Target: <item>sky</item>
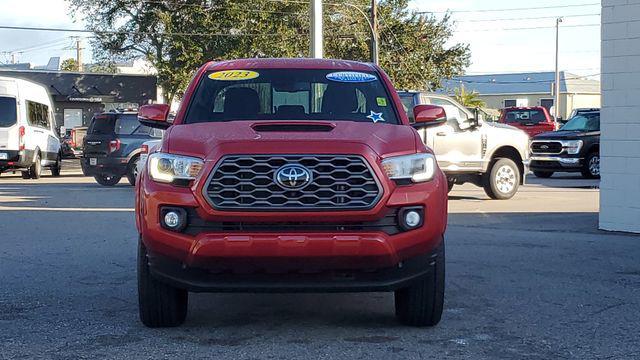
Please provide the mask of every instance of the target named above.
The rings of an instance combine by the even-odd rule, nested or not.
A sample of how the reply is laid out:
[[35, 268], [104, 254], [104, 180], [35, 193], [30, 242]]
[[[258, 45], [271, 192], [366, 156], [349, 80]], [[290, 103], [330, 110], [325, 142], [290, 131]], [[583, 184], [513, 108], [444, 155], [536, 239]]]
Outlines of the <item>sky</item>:
[[[555, 17], [564, 16], [560, 32], [560, 69], [578, 74], [596, 76], [600, 71], [600, 26], [584, 26], [600, 24], [600, 9], [599, 0], [449, 0], [445, 1], [423, 0], [413, 0], [411, 7], [422, 12], [431, 12], [440, 19], [445, 11], [449, 11], [455, 24], [455, 34], [450, 43], [463, 43], [471, 45], [472, 63], [467, 70], [468, 74], [551, 71], [555, 68]], [[44, 65], [52, 55], [64, 58], [75, 57], [75, 46], [70, 33], [12, 30], [0, 30], [0, 62], [10, 62], [10, 53], [16, 53], [19, 62], [30, 62], [36, 65]], [[0, 0], [0, 25], [72, 28], [83, 28], [82, 20], [73, 18], [65, 0]], [[91, 62], [91, 51], [86, 40], [85, 62]], [[566, 7], [541, 9], [556, 6]]]

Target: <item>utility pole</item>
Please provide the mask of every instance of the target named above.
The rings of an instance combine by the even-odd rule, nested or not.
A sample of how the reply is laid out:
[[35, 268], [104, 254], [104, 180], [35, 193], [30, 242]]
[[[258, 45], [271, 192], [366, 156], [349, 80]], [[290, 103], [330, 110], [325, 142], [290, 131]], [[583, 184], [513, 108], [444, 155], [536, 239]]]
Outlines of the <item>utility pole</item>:
[[316, 58], [323, 58], [323, 21], [322, 0], [312, 0], [310, 4], [311, 32], [310, 30], [311, 40], [311, 57]]
[[555, 121], [557, 125], [560, 115], [560, 81], [559, 58], [559, 32], [560, 24], [563, 20], [562, 16], [556, 19], [556, 43], [555, 66], [555, 72], [554, 95], [554, 110]]
[[378, 44], [377, 9], [377, 0], [371, 0], [371, 26], [372, 30], [371, 47], [371, 53], [372, 61], [375, 65], [379, 63], [379, 51]]
[[80, 37], [76, 37], [76, 54], [77, 68], [78, 72], [83, 72], [83, 65], [82, 52], [83, 48], [82, 47], [81, 39]]
[[13, 52], [11, 54], [11, 64], [16, 64], [17, 62], [16, 58], [16, 54], [17, 53]]

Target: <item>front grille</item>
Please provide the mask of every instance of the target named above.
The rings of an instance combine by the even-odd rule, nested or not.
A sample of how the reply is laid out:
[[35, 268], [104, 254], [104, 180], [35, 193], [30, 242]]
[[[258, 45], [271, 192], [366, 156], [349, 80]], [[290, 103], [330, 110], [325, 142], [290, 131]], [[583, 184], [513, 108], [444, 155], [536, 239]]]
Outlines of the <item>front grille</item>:
[[[255, 211], [262, 210], [282, 210], [286, 211], [305, 210], [359, 210], [373, 208], [382, 194], [382, 190], [367, 162], [361, 156], [353, 155], [231, 155], [223, 158], [217, 165], [210, 176], [208, 185], [205, 189], [205, 195], [215, 209]], [[275, 174], [283, 165], [302, 165], [312, 173], [311, 182], [300, 190], [286, 189], [275, 182]]]
[[365, 222], [317, 223], [319, 222], [277, 222], [261, 223], [239, 222], [210, 222], [201, 218], [193, 208], [187, 208], [187, 214], [188, 224], [183, 233], [194, 236], [204, 232], [254, 232], [277, 233], [316, 232], [328, 232], [332, 233], [351, 232], [363, 232], [380, 231], [390, 235], [395, 235], [404, 231], [401, 227], [398, 221], [398, 210], [392, 210], [385, 216], [377, 220]]
[[560, 154], [563, 150], [563, 146], [560, 142], [554, 141], [549, 141], [547, 142], [542, 141], [538, 142], [532, 142], [531, 146], [531, 150], [533, 154]]

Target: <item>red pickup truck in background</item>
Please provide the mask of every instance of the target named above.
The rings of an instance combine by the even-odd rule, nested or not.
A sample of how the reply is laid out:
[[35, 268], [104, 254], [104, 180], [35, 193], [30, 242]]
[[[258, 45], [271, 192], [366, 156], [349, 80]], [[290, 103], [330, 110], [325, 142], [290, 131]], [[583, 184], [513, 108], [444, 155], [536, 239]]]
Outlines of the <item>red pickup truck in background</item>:
[[542, 133], [556, 130], [556, 125], [554, 120], [545, 107], [539, 106], [535, 107], [513, 107], [502, 109], [499, 122], [513, 126], [526, 132], [531, 138]]

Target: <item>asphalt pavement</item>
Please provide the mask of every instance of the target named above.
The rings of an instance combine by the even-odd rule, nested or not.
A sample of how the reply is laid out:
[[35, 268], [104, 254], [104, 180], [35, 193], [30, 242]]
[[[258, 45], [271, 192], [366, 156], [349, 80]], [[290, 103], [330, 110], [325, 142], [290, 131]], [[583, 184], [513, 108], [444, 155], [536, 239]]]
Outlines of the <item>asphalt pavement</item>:
[[138, 320], [135, 266], [137, 237], [133, 216], [133, 188], [124, 180], [114, 188], [101, 187], [90, 178], [81, 177], [73, 162], [65, 162], [64, 177], [27, 180], [5, 174], [0, 175], [0, 359], [40, 358], [53, 359], [105, 358], [126, 359], [142, 358], [291, 359], [441, 359], [640, 359], [638, 331], [640, 320], [640, 236], [597, 231], [598, 182], [567, 175], [543, 180], [534, 178], [510, 201], [490, 201], [479, 188], [469, 185], [454, 188], [450, 198], [450, 219], [447, 234], [447, 280], [445, 313], [438, 327], [422, 329], [401, 326], [393, 318], [393, 294], [191, 294], [188, 320], [183, 327], [168, 329], [146, 329]]

